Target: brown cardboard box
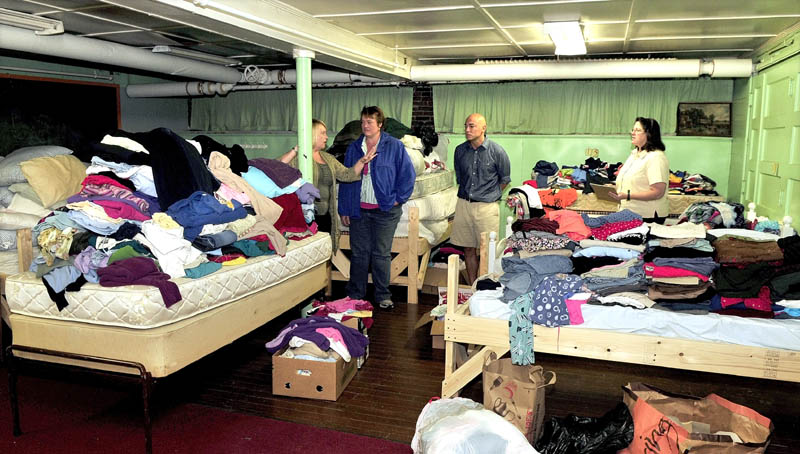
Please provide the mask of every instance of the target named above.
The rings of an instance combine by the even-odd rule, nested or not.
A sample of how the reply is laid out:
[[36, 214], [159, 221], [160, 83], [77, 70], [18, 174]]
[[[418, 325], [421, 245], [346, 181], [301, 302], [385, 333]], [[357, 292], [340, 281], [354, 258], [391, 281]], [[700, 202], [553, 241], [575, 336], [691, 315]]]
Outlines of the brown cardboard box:
[[283, 349], [273, 355], [272, 362], [272, 372], [273, 394], [278, 395], [335, 401], [351, 381], [356, 372], [357, 364], [355, 360], [346, 363], [341, 357], [335, 362], [327, 362], [280, 357], [284, 350]]
[[432, 321], [430, 333], [432, 338], [432, 348], [437, 349], [445, 349], [444, 332], [444, 320], [434, 320]]
[[427, 324], [431, 323], [430, 333], [432, 337], [432, 347], [436, 349], [444, 349], [444, 341], [443, 337], [444, 331], [444, 321], [435, 319], [431, 316], [430, 312], [425, 312], [417, 322], [414, 329], [418, 329]]

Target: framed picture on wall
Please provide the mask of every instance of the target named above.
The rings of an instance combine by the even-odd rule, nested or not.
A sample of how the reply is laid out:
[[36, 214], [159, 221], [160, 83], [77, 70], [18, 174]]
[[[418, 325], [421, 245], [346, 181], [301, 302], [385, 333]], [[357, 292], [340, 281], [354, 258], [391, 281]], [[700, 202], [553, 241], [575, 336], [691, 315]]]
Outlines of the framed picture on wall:
[[731, 103], [678, 103], [677, 135], [682, 136], [708, 136], [731, 137]]

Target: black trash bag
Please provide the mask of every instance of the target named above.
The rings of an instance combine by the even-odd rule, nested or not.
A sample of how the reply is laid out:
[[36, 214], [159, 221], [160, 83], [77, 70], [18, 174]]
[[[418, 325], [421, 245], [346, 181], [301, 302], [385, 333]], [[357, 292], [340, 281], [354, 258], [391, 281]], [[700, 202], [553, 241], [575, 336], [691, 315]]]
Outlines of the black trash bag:
[[432, 122], [423, 122], [416, 125], [413, 129], [411, 134], [421, 139], [424, 148], [422, 152], [423, 156], [427, 156], [432, 152], [433, 148], [438, 145], [438, 141], [439, 139]]
[[629, 446], [633, 439], [634, 429], [633, 420], [627, 407], [624, 403], [620, 402], [616, 407], [600, 418], [583, 417], [570, 415], [562, 419], [554, 417], [545, 422], [542, 435], [536, 443], [534, 448], [541, 454], [614, 454], [618, 451]]

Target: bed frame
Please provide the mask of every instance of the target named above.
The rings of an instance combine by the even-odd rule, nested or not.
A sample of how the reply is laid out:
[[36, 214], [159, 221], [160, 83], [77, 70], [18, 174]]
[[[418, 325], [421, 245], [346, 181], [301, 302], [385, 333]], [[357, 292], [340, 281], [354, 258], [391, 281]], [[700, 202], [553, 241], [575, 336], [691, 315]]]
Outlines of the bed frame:
[[[181, 321], [152, 329], [135, 329], [48, 319], [10, 313], [7, 318], [13, 334], [12, 344], [6, 349], [9, 374], [14, 436], [21, 434], [16, 384], [17, 378], [17, 359], [22, 358], [132, 376], [141, 384], [142, 390], [146, 453], [152, 452], [151, 424], [149, 411], [150, 391], [156, 378], [165, 377], [196, 361], [245, 335], [291, 309], [304, 300], [329, 285], [330, 261], [325, 261], [304, 272], [256, 293]], [[20, 252], [20, 270], [27, 270], [32, 258], [32, 251]], [[31, 245], [31, 231], [18, 231], [18, 245]]]
[[[591, 329], [549, 328], [537, 324], [534, 328], [534, 352], [638, 364], [794, 382], [800, 382], [800, 352], [721, 343], [622, 333]], [[442, 397], [452, 397], [482, 372], [483, 359], [489, 351], [493, 351], [500, 357], [509, 351], [509, 332], [508, 321], [473, 317], [469, 316], [467, 303], [456, 308], [458, 257], [450, 256], [448, 262], [448, 293], [444, 332], [445, 348], [445, 377], [442, 383]], [[457, 350], [458, 343], [471, 344], [476, 346], [467, 361], [460, 365]], [[486, 258], [488, 254], [484, 245], [489, 241], [483, 240], [481, 251], [480, 275], [484, 274], [488, 267]]]
[[[417, 207], [409, 207], [409, 216], [408, 237], [394, 237], [391, 250], [394, 255], [391, 263], [390, 280], [390, 285], [403, 286], [407, 288], [407, 302], [411, 304], [418, 304], [418, 293], [424, 285], [438, 285], [438, 282], [425, 281], [431, 252], [434, 245], [429, 244], [425, 238], [419, 237], [419, 211]], [[350, 250], [350, 236], [345, 234], [340, 236], [339, 249], [331, 259], [333, 266], [330, 279], [340, 281], [349, 281], [350, 260], [345, 256], [343, 250]], [[449, 238], [450, 234], [451, 223], [447, 233], [443, 237], [444, 239]], [[400, 274], [407, 270], [406, 276]], [[369, 276], [368, 282], [373, 281]]]

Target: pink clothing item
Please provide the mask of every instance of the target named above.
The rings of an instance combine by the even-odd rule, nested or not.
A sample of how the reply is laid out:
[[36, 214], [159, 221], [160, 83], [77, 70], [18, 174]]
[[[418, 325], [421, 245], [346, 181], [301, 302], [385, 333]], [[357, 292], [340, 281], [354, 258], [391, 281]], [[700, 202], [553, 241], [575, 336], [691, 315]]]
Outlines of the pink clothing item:
[[224, 183], [221, 183], [220, 187], [217, 191], [218, 195], [226, 200], [230, 201], [234, 200], [238, 201], [242, 204], [250, 204], [250, 198], [243, 192], [238, 191], [232, 188]]
[[578, 241], [588, 238], [591, 233], [591, 229], [585, 225], [581, 216], [578, 212], [571, 210], [558, 210], [548, 212], [546, 216], [549, 220], [557, 222], [559, 226], [556, 232], [558, 234], [566, 234], [571, 240]]
[[658, 266], [651, 262], [645, 262], [644, 268], [646, 276], [659, 278], [664, 277], [696, 277], [705, 282], [709, 280], [708, 276], [693, 271], [671, 266]]
[[324, 316], [330, 313], [338, 313], [345, 312], [352, 309], [358, 311], [364, 310], [371, 311], [373, 310], [373, 306], [367, 300], [353, 299], [347, 297], [333, 301], [327, 302], [314, 302], [313, 307], [322, 307], [313, 314], [315, 315]]
[[327, 338], [332, 341], [336, 341], [344, 345], [346, 345], [340, 331], [334, 328], [318, 328], [314, 331], [321, 334]]
[[768, 287], [762, 286], [757, 297], [751, 298], [721, 297], [721, 305], [723, 308], [740, 303], [744, 303], [747, 308], [762, 311], [772, 311], [772, 304], [770, 298], [770, 292]]
[[117, 186], [121, 188], [130, 190], [130, 188], [125, 186], [125, 185], [114, 179], [103, 175], [92, 174], [87, 176], [82, 183], [82, 187], [84, 187], [88, 184], [101, 185], [107, 184]]
[[378, 209], [380, 205], [376, 204], [368, 203], [364, 202], [362, 202], [361, 201], [360, 206], [362, 209]]
[[145, 221], [151, 219], [151, 217], [137, 210], [131, 206], [123, 202], [118, 202], [106, 200], [96, 200], [92, 202], [102, 207], [109, 217], [117, 219], [121, 218], [124, 219], [140, 221]]
[[581, 305], [585, 304], [587, 300], [578, 300], [566, 299], [565, 302], [567, 309], [570, 321], [570, 325], [577, 325], [585, 323], [582, 314]]
[[643, 220], [638, 220], [624, 221], [608, 223], [598, 228], [591, 228], [591, 233], [594, 238], [600, 240], [605, 240], [612, 234], [635, 228], [643, 224]]

